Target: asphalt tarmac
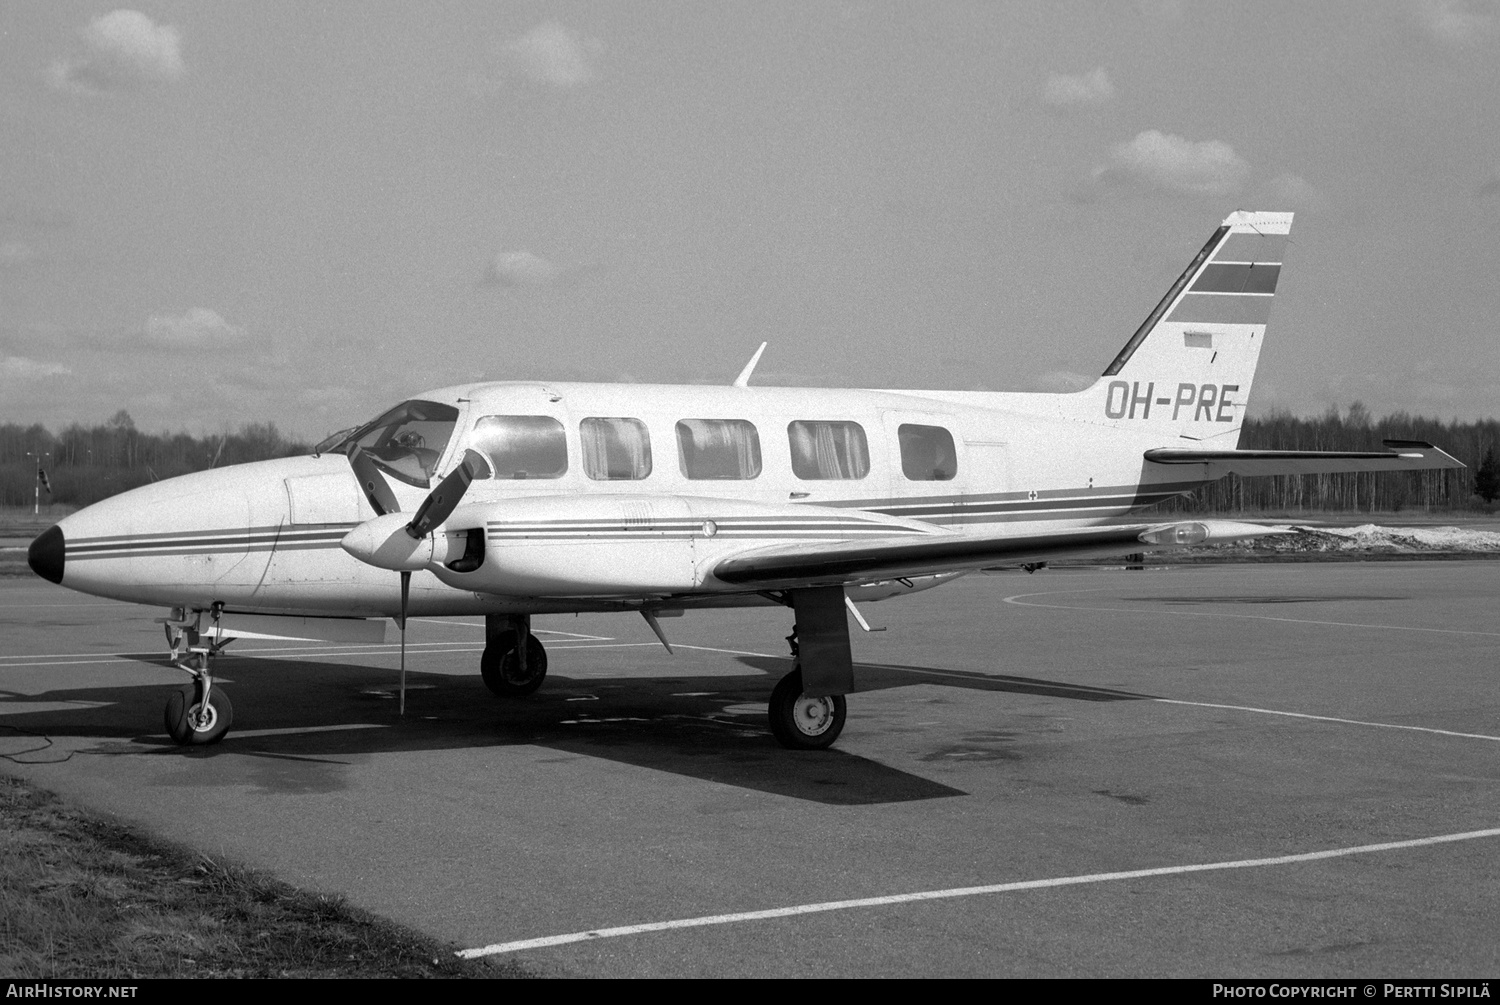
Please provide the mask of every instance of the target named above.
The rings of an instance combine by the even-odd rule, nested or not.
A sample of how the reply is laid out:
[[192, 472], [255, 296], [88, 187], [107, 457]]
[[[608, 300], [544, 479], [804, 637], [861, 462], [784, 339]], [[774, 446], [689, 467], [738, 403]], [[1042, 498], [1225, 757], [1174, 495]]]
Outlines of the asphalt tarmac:
[[[0, 768], [189, 844], [329, 892], [468, 948], [498, 947], [541, 973], [587, 976], [901, 976], [1494, 977], [1500, 965], [1500, 561], [1451, 561], [1046, 571], [970, 577], [931, 592], [863, 608], [880, 633], [855, 635], [858, 685], [844, 735], [832, 752], [783, 751], [764, 728], [764, 701], [782, 672], [790, 617], [778, 610], [695, 613], [662, 623], [678, 652], [668, 656], [640, 619], [621, 615], [537, 618], [551, 661], [547, 685], [531, 699], [500, 702], [478, 680], [478, 619], [412, 622], [407, 717], [395, 715], [396, 649], [264, 641], [235, 643], [219, 668], [235, 706], [235, 731], [218, 747], [179, 750], [163, 735], [162, 703], [185, 675], [164, 665], [158, 611], [84, 597], [31, 578], [0, 583]], [[575, 941], [515, 949], [557, 935]]]

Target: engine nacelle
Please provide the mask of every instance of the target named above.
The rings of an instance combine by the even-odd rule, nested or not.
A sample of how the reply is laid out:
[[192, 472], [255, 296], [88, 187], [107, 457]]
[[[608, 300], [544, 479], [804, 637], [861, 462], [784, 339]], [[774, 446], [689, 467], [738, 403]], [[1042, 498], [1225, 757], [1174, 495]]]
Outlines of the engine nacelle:
[[588, 496], [550, 496], [460, 505], [434, 536], [431, 557], [424, 566], [449, 585], [464, 590], [514, 596], [617, 596], [666, 595], [712, 587], [707, 574], [719, 562], [738, 553], [791, 540], [840, 540], [860, 534], [881, 535], [911, 532], [911, 522], [872, 513], [807, 505], [776, 505], [734, 500], [658, 495], [600, 495]]

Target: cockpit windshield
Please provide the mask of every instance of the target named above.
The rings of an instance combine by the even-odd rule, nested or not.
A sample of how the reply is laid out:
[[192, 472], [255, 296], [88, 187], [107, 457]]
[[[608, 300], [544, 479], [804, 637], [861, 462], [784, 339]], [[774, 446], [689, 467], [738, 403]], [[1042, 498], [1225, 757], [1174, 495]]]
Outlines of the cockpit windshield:
[[373, 421], [353, 431], [337, 448], [352, 455], [356, 450], [363, 453], [393, 476], [411, 485], [427, 488], [455, 427], [459, 413], [456, 407], [424, 400], [410, 400], [397, 406]]

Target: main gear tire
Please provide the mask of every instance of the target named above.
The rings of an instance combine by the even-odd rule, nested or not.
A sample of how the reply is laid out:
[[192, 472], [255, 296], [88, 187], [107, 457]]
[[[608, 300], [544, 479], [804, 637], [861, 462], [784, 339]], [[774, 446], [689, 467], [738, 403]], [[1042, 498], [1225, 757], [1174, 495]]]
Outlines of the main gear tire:
[[843, 695], [812, 697], [804, 694], [801, 670], [799, 666], [783, 677], [773, 690], [768, 709], [769, 725], [774, 736], [786, 748], [798, 750], [816, 750], [828, 748], [835, 742], [845, 725], [847, 709]]
[[480, 660], [481, 675], [486, 686], [495, 695], [506, 698], [521, 697], [535, 692], [543, 683], [547, 670], [547, 655], [542, 643], [533, 635], [528, 634], [526, 644], [526, 667], [524, 672], [520, 669], [515, 632], [506, 632], [496, 637], [485, 649]]

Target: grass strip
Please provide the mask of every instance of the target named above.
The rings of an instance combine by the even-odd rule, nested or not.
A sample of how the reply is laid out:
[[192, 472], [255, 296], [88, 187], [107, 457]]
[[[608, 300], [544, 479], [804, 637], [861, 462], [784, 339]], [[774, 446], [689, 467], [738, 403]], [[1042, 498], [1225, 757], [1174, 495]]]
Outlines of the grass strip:
[[342, 897], [306, 892], [247, 868], [176, 845], [102, 815], [76, 808], [20, 779], [0, 775], [0, 974], [28, 978], [341, 977], [459, 978], [534, 976], [513, 962], [457, 959], [452, 947], [347, 904]]

